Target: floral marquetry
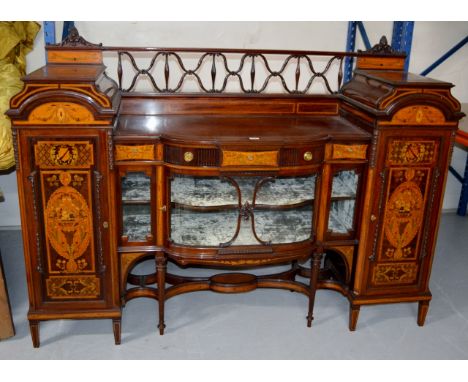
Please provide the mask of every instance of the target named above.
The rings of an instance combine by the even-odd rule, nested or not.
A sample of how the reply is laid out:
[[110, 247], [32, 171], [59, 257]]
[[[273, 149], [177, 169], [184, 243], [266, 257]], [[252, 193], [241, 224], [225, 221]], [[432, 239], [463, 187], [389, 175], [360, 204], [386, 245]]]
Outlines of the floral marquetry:
[[418, 256], [419, 240], [424, 215], [426, 200], [426, 196], [428, 187], [429, 169], [415, 169], [411, 168], [403, 169], [390, 169], [390, 179], [388, 187], [388, 196], [384, 214], [384, 233], [381, 245], [381, 255], [383, 259], [390, 260], [414, 259]]
[[84, 141], [39, 141], [34, 145], [35, 153], [35, 164], [41, 168], [64, 168], [68, 167], [79, 168], [90, 168], [94, 163], [93, 146], [90, 142]]
[[61, 125], [72, 124], [76, 125], [91, 124], [109, 124], [105, 121], [96, 121], [91, 111], [86, 108], [85, 107], [75, 103], [65, 102], [49, 102], [41, 105], [32, 110], [28, 117], [27, 121], [16, 121], [16, 124], [36, 124], [40, 125], [47, 124], [56, 124]]
[[43, 186], [46, 192], [44, 203], [44, 219], [49, 267], [49, 273], [77, 273], [94, 271], [93, 239], [91, 202], [89, 198], [90, 194], [89, 175], [86, 171], [43, 171], [42, 176]]
[[374, 268], [373, 273], [373, 284], [378, 285], [412, 283], [416, 282], [418, 268], [417, 264], [411, 263], [395, 263], [393, 264], [379, 264]]
[[[421, 106], [412, 106], [406, 107], [400, 110], [394, 115], [392, 119], [391, 124], [399, 124], [403, 125], [418, 124], [430, 125], [441, 124], [445, 123], [445, 118], [443, 114], [439, 109], [429, 106]], [[383, 121], [382, 124], [386, 124]]]
[[100, 279], [93, 276], [68, 276], [64, 277], [60, 276], [52, 276], [46, 280], [46, 288], [48, 297], [52, 299], [64, 299], [87, 298], [97, 298], [100, 294]]
[[132, 160], [155, 160], [154, 145], [116, 145], [115, 150], [115, 161]]
[[333, 150], [332, 159], [366, 159], [367, 151], [367, 145], [351, 145], [333, 144]]
[[438, 146], [436, 141], [420, 141], [398, 140], [393, 140], [390, 145], [390, 148], [387, 160], [389, 165], [400, 165], [423, 164], [429, 164], [434, 162], [437, 157], [437, 152]]

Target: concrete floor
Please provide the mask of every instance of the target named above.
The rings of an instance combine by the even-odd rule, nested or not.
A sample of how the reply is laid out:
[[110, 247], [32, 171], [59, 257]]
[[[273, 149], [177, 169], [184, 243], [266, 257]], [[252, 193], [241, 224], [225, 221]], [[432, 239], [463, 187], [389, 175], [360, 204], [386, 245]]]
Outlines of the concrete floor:
[[166, 333], [161, 337], [157, 332], [157, 306], [154, 300], [142, 299], [130, 301], [123, 312], [122, 345], [114, 346], [110, 320], [66, 320], [41, 323], [41, 349], [32, 348], [26, 316], [28, 304], [20, 231], [0, 231], [0, 243], [16, 329], [16, 336], [0, 342], [0, 359], [468, 359], [468, 217], [459, 217], [454, 214], [445, 214], [442, 218], [436, 256], [433, 267], [431, 282], [433, 298], [424, 328], [416, 326], [417, 304], [403, 304], [362, 307], [357, 332], [348, 332], [348, 301], [333, 291], [318, 291], [313, 328], [306, 328], [307, 299], [301, 294], [275, 290], [258, 290], [245, 294], [226, 295], [209, 292], [201, 292], [177, 296], [166, 303]]

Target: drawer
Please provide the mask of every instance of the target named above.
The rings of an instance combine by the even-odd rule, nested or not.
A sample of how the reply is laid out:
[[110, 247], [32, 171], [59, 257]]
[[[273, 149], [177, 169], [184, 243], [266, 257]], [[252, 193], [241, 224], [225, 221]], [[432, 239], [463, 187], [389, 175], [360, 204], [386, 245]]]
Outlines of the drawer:
[[201, 148], [187, 147], [171, 146], [167, 145], [164, 150], [164, 158], [165, 162], [178, 165], [202, 167], [215, 167], [219, 166], [219, 158], [220, 156], [219, 149], [215, 148]]
[[117, 144], [115, 147], [115, 161], [140, 160], [155, 160], [155, 154], [154, 145], [150, 144], [151, 145], [123, 145]]
[[341, 160], [345, 159], [352, 160], [362, 160], [367, 158], [367, 150], [368, 144], [332, 144], [331, 151], [331, 159], [336, 160]]
[[222, 166], [269, 166], [278, 167], [278, 151], [236, 151], [222, 150]]
[[324, 145], [318, 146], [295, 148], [282, 148], [280, 151], [280, 166], [287, 167], [314, 165], [322, 163], [324, 155]]

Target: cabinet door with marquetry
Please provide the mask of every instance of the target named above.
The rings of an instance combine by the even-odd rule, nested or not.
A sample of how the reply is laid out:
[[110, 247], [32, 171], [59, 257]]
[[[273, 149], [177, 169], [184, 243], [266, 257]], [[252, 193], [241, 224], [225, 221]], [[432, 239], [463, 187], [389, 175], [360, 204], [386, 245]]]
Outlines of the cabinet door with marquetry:
[[368, 244], [368, 272], [367, 289], [368, 293], [426, 293], [435, 241], [438, 217], [442, 200], [443, 176], [447, 162], [450, 133], [429, 132], [423, 136], [414, 131], [402, 136], [391, 130], [382, 134], [383, 148], [377, 168], [372, 210], [370, 221], [370, 232]]
[[27, 155], [22, 159], [25, 193], [25, 208], [28, 220], [29, 248], [28, 254], [34, 288], [33, 293], [33, 313], [38, 310], [60, 314], [66, 309], [67, 314], [80, 312], [75, 318], [85, 317], [95, 310], [100, 310], [104, 317], [106, 309], [112, 309], [116, 300], [111, 289], [113, 271], [112, 258], [109, 199], [109, 178], [107, 141], [111, 137], [104, 131], [81, 132], [75, 138], [70, 131], [64, 139], [52, 129], [46, 134], [38, 130], [25, 134], [22, 139], [22, 152]]

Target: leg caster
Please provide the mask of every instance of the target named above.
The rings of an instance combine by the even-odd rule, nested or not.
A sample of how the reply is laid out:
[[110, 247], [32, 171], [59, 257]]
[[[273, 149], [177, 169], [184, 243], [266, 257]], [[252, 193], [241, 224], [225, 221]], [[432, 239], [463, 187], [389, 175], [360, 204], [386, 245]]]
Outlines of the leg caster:
[[350, 306], [349, 319], [349, 330], [351, 331], [355, 331], [356, 329], [358, 319], [360, 310], [360, 306], [358, 305], [352, 305]]
[[30, 320], [29, 322], [30, 330], [33, 346], [35, 348], [39, 348], [40, 346], [40, 339], [39, 328], [40, 322], [36, 320]]
[[425, 322], [426, 317], [429, 307], [429, 301], [420, 301], [418, 304], [418, 314], [417, 323], [419, 326], [423, 326]]
[[118, 319], [114, 319], [112, 320], [113, 330], [114, 335], [115, 345], [120, 345], [121, 343], [121, 320], [119, 317]]

